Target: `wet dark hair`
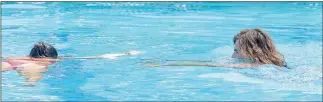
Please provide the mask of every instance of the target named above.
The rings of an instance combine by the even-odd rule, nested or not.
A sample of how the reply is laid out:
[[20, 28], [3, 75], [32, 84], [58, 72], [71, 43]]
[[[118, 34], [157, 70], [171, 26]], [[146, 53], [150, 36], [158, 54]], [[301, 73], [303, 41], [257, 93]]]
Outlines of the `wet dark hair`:
[[43, 42], [37, 42], [31, 50], [29, 56], [29, 57], [36, 58], [47, 58], [45, 57], [53, 58], [57, 58], [58, 54], [55, 48], [49, 44], [47, 44]]

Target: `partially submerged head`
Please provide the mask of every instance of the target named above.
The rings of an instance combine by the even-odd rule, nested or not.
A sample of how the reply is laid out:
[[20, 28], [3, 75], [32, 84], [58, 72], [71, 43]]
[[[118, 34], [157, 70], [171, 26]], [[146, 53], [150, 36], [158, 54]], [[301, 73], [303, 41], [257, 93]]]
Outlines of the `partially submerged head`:
[[36, 58], [57, 58], [58, 56], [58, 54], [55, 48], [52, 46], [43, 42], [37, 42], [31, 50], [29, 56], [29, 57]]
[[274, 64], [278, 66], [283, 66], [284, 63], [283, 58], [276, 49], [272, 40], [268, 33], [261, 29], [257, 28], [253, 29], [247, 29], [240, 31], [241, 32], [234, 36], [233, 41], [235, 45], [235, 51], [232, 57], [237, 58], [245, 58], [250, 59], [257, 63], [262, 64]]

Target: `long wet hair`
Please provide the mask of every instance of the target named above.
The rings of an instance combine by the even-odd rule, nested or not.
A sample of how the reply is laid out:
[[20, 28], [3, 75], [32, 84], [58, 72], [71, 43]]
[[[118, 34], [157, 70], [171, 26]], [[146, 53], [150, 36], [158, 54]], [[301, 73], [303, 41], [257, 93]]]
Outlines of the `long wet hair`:
[[246, 29], [241, 31], [236, 35], [234, 36], [233, 41], [235, 45], [236, 43], [240, 47], [239, 51], [237, 51], [240, 56], [250, 59], [256, 63], [263, 64], [273, 64], [279, 66], [285, 66], [284, 64], [285, 62], [283, 57], [276, 49], [273, 41], [269, 35], [268, 33], [261, 29], [257, 28], [253, 29]]
[[52, 46], [43, 42], [38, 42], [35, 44], [34, 45], [30, 52], [29, 57], [36, 58], [57, 58], [58, 56], [58, 54], [55, 48]]

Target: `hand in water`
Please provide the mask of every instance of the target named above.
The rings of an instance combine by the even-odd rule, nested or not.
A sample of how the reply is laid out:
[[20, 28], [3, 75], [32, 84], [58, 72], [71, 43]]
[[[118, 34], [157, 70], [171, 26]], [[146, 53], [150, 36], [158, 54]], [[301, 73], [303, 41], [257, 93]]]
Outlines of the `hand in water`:
[[116, 54], [105, 54], [98, 57], [102, 58], [115, 59], [121, 56], [130, 55], [136, 55], [140, 53], [139, 51], [132, 50], [126, 53]]
[[106, 54], [99, 56], [102, 58], [115, 59], [117, 58], [117, 54]]
[[130, 55], [136, 55], [141, 53], [141, 52], [134, 50], [132, 50], [128, 52]]

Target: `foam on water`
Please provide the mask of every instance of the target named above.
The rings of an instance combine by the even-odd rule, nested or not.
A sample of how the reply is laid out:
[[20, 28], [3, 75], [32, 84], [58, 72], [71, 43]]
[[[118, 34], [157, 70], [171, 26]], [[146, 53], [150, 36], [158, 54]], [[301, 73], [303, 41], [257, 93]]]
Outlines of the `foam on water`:
[[[318, 94], [322, 95], [322, 81], [321, 83], [322, 77], [322, 42], [309, 42], [311, 43], [287, 44], [277, 44], [277, 49], [284, 55], [290, 69], [283, 68], [270, 65], [264, 65], [260, 67], [255, 70], [248, 69], [244, 70], [231, 70], [234, 72], [226, 73], [216, 73], [206, 74], [200, 75], [200, 77], [207, 78], [221, 78], [224, 80], [236, 82], [261, 83], [263, 83], [264, 87], [270, 87], [274, 88], [278, 90], [291, 90], [300, 91], [306, 93], [314, 94]], [[227, 46], [223, 47], [219, 47], [212, 51], [218, 57], [225, 56], [229, 56], [234, 48]]]

